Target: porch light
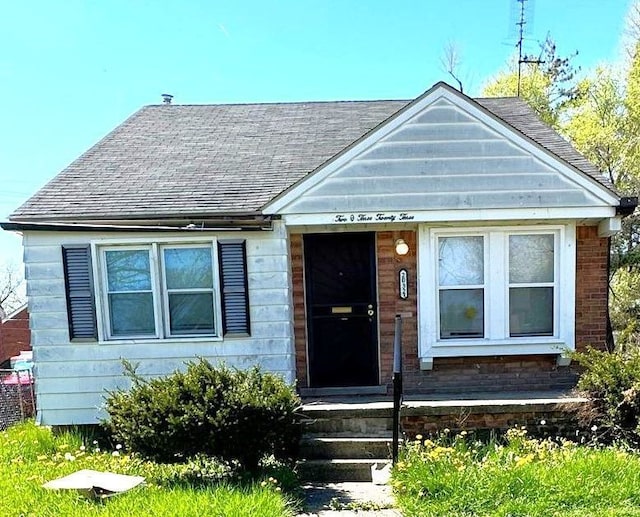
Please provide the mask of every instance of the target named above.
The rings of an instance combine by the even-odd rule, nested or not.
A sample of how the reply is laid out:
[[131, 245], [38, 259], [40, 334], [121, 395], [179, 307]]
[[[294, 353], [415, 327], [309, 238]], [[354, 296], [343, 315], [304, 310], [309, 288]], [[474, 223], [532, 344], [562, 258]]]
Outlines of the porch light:
[[408, 254], [409, 250], [409, 245], [403, 240], [405, 239], [397, 239], [395, 242], [395, 251], [397, 255], [402, 256]]

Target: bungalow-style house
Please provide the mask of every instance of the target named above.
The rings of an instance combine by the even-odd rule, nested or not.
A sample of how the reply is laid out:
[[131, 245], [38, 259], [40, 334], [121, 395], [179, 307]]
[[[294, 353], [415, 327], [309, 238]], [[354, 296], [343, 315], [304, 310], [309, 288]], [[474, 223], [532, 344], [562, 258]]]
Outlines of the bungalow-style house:
[[442, 394], [571, 388], [576, 376], [565, 351], [603, 346], [607, 337], [607, 266], [609, 237], [619, 230], [621, 217], [635, 209], [636, 199], [622, 198], [598, 170], [516, 98], [472, 99], [440, 82], [414, 101], [315, 102], [229, 105], [157, 105], [144, 107], [85, 153], [12, 214], [4, 229], [22, 232], [36, 376], [39, 420], [50, 425], [95, 423], [100, 417], [105, 390], [124, 385], [122, 358], [137, 363], [140, 375], [166, 375], [197, 356], [243, 368], [257, 363], [297, 384], [302, 393], [387, 394], [391, 380], [395, 317], [402, 316], [405, 393], [429, 397]]

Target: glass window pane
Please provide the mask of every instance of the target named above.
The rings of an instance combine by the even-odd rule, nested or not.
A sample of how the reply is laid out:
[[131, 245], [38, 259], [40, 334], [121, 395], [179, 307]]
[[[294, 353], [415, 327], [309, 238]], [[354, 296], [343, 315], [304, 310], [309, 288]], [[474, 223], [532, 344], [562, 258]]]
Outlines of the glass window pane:
[[111, 323], [111, 336], [117, 336], [146, 335], [151, 335], [155, 334], [155, 325], [152, 293], [143, 293], [111, 294], [108, 295]]
[[439, 286], [480, 285], [484, 283], [484, 259], [483, 236], [467, 236], [465, 237], [445, 237], [439, 238]]
[[553, 335], [553, 287], [532, 287], [530, 288], [510, 288], [509, 293], [510, 333], [511, 337], [526, 336], [548, 336]]
[[461, 289], [457, 290], [440, 290], [440, 337], [444, 339], [449, 338], [480, 338], [484, 336], [484, 289]]
[[213, 293], [173, 293], [169, 295], [170, 329], [172, 334], [214, 334], [213, 296]]
[[213, 284], [211, 252], [211, 247], [204, 247], [200, 248], [164, 248], [164, 263], [166, 278], [166, 284], [168, 289], [212, 288]]
[[151, 290], [151, 282], [149, 258], [149, 252], [146, 250], [113, 250], [105, 252], [108, 283], [108, 289], [110, 292], [117, 291], [130, 291]]
[[554, 281], [554, 234], [547, 234], [543, 235], [509, 235], [509, 278], [511, 283], [529, 283], [550, 282]]

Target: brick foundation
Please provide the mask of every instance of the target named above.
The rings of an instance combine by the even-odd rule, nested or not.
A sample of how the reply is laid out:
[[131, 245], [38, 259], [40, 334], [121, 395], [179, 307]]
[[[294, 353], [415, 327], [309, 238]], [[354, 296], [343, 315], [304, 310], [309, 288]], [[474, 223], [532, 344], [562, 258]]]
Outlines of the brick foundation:
[[503, 432], [516, 426], [526, 426], [529, 435], [540, 436], [563, 436], [576, 439], [575, 433], [579, 426], [575, 413], [572, 409], [576, 406], [564, 406], [555, 404], [537, 408], [535, 404], [519, 407], [484, 406], [473, 408], [462, 408], [458, 411], [425, 412], [421, 414], [410, 410], [402, 412], [400, 422], [403, 433], [410, 439], [414, 439], [417, 434], [427, 436], [441, 432], [448, 428], [453, 434], [460, 431], [474, 431], [478, 433]]

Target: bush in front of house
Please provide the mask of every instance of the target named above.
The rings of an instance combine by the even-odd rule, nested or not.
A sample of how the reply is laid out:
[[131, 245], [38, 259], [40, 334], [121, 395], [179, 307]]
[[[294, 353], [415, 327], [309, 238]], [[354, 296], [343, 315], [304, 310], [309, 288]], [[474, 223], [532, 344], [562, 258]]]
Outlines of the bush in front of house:
[[249, 470], [255, 470], [263, 457], [270, 454], [279, 459], [295, 458], [300, 436], [300, 429], [297, 411], [301, 403], [293, 388], [280, 377], [256, 367], [246, 370], [233, 369], [225, 366], [214, 366], [202, 359], [187, 365], [186, 371], [174, 373], [166, 377], [147, 380], [140, 377], [132, 366], [125, 362], [125, 371], [132, 381], [132, 389], [109, 392], [105, 405], [110, 417], [103, 424], [115, 442], [124, 444], [127, 449], [155, 461], [168, 462], [181, 462], [200, 454], [217, 457], [227, 461], [236, 461]]
[[636, 349], [610, 352], [589, 349], [586, 351], [573, 354], [573, 358], [579, 362], [583, 370], [577, 386], [578, 391], [589, 399], [587, 406], [578, 413], [582, 426], [592, 427], [601, 441], [624, 440], [634, 447], [640, 446], [640, 351]]

